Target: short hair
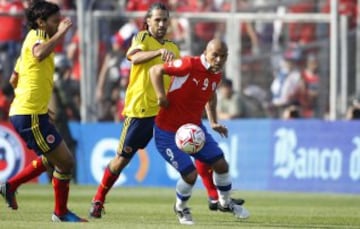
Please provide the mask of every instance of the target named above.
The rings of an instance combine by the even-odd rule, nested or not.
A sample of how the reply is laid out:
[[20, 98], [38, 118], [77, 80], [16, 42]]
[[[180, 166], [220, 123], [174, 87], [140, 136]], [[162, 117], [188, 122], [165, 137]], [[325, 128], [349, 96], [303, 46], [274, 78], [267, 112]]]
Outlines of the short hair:
[[36, 21], [38, 19], [47, 20], [50, 16], [55, 14], [59, 12], [60, 10], [59, 6], [53, 3], [47, 1], [41, 0], [37, 1], [33, 1], [31, 6], [27, 9], [25, 13], [27, 21], [27, 24], [30, 29], [37, 29], [38, 25]]
[[221, 86], [225, 86], [226, 87], [232, 88], [233, 84], [232, 80], [228, 78], [223, 78], [221, 82]]

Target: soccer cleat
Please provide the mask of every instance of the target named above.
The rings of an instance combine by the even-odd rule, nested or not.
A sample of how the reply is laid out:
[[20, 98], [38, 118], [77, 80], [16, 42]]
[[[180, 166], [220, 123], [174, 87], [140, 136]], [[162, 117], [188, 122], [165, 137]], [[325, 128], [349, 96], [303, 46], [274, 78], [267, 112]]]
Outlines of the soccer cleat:
[[231, 198], [231, 200], [234, 204], [238, 205], [242, 205], [246, 202], [245, 201], [244, 199], [237, 199]]
[[231, 201], [228, 205], [229, 206], [221, 206], [220, 202], [218, 205], [218, 209], [223, 212], [232, 212], [236, 218], [243, 219], [247, 219], [250, 215], [249, 211], [244, 207], [235, 203], [236, 202]]
[[105, 215], [104, 207], [103, 203], [100, 201], [93, 201], [91, 204], [91, 206], [89, 212], [89, 217], [92, 218], [100, 218], [102, 217], [102, 213], [104, 213]]
[[193, 219], [192, 221], [192, 216], [189, 208], [186, 208], [182, 210], [177, 210], [175, 204], [174, 207], [174, 211], [178, 218], [180, 224], [187, 225], [193, 225], [194, 223]]
[[9, 187], [9, 183], [4, 183], [0, 184], [0, 193], [4, 198], [6, 202], [8, 205], [8, 207], [14, 210], [16, 210], [18, 209], [17, 200], [16, 202], [15, 192], [11, 192]]
[[55, 222], [88, 222], [88, 220], [81, 218], [72, 212], [70, 211], [67, 212], [67, 213], [62, 216], [59, 216], [54, 213], [52, 216], [52, 221]]
[[216, 200], [209, 200], [208, 203], [209, 210], [213, 211], [217, 211], [218, 209], [218, 201]]
[[[209, 208], [209, 210], [214, 211], [218, 210], [218, 201], [216, 200], [209, 200], [208, 206]], [[232, 202], [236, 204], [237, 205], [243, 205], [245, 202], [245, 200], [241, 199], [235, 199], [231, 198]]]

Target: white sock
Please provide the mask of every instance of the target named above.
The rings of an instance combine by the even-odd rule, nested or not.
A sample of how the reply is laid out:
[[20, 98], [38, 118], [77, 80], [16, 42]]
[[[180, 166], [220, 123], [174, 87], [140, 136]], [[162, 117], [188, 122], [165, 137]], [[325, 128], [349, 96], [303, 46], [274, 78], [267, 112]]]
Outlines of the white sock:
[[191, 185], [187, 183], [181, 178], [180, 178], [177, 183], [176, 186], [176, 203], [175, 205], [177, 210], [182, 210], [186, 208], [187, 208], [187, 201], [190, 199], [192, 192], [193, 185]]
[[214, 184], [216, 185], [219, 196], [219, 202], [221, 205], [222, 206], [226, 206], [230, 203], [231, 199], [230, 196], [231, 186], [232, 184], [230, 175], [227, 171], [227, 173], [219, 174], [215, 172], [214, 173]]

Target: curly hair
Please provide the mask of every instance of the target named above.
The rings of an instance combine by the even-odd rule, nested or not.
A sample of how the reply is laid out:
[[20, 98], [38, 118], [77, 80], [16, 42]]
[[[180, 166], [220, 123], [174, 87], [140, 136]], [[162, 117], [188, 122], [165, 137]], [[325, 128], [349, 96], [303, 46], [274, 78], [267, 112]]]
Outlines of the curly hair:
[[27, 26], [31, 29], [36, 29], [39, 27], [37, 23], [37, 19], [47, 20], [50, 16], [55, 14], [59, 12], [60, 10], [59, 6], [53, 3], [42, 0], [38, 0], [36, 1], [32, 1], [32, 4], [25, 12], [26, 17], [27, 21]]

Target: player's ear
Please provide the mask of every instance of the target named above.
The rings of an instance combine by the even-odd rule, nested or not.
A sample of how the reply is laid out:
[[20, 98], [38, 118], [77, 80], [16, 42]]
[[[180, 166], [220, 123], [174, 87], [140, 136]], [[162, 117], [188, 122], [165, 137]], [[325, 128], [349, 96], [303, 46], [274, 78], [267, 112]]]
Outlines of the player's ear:
[[36, 22], [39, 28], [44, 28], [45, 24], [45, 21], [39, 18], [36, 20]]

